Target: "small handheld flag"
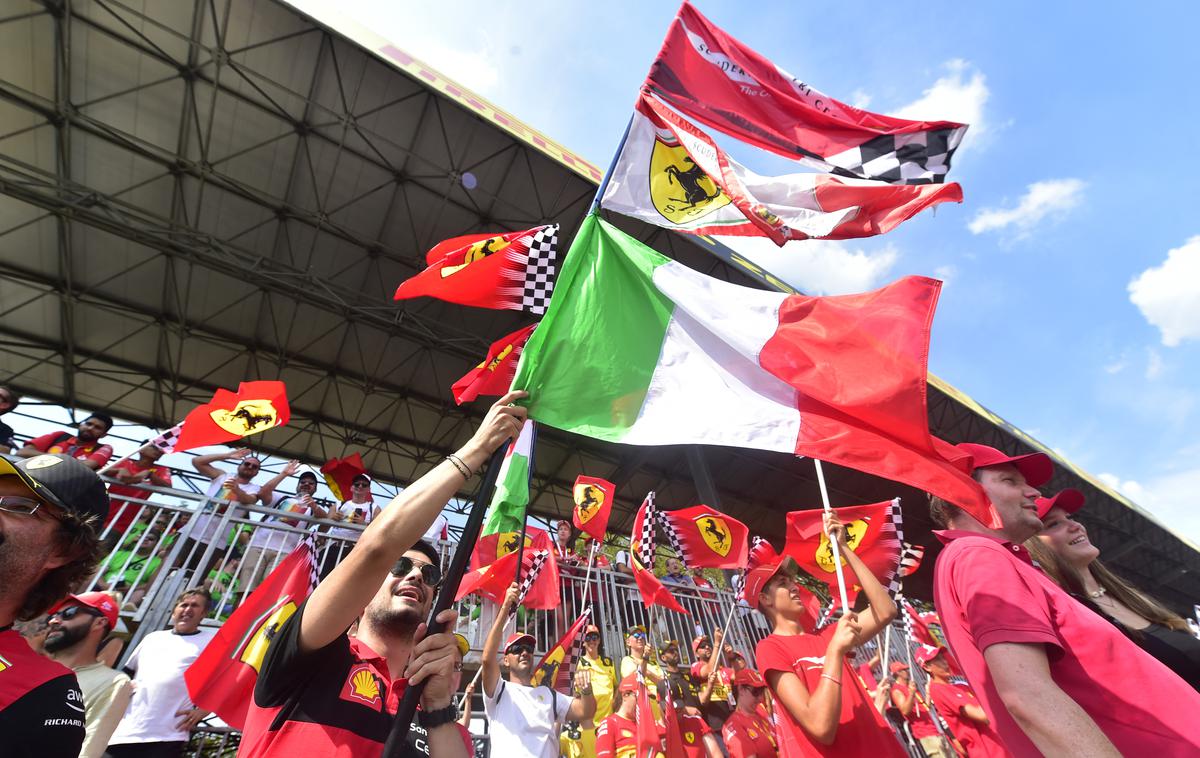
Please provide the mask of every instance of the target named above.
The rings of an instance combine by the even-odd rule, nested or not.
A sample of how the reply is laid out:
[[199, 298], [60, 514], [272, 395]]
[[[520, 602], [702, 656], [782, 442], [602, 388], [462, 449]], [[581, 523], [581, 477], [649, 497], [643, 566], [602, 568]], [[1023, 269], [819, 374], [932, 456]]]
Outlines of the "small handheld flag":
[[218, 388], [210, 402], [196, 408], [187, 415], [174, 446], [174, 451], [182, 451], [197, 447], [223, 443], [266, 431], [277, 426], [286, 425], [291, 417], [284, 383], [279, 381], [241, 382], [236, 393]]
[[323, 475], [328, 486], [338, 500], [342, 502], [351, 500], [351, 483], [355, 477], [366, 474], [366, 469], [360, 454], [356, 452], [344, 458], [334, 458], [323, 464], [320, 470]]
[[452, 385], [452, 393], [458, 405], [472, 401], [481, 395], [490, 396], [498, 396], [506, 393], [516, 372], [517, 362], [527, 340], [538, 324], [532, 324], [503, 337], [492, 344], [484, 360]]
[[739, 568], [745, 566], [747, 559], [749, 530], [743, 523], [713, 508], [703, 505], [671, 511], [658, 511], [658, 519], [672, 546], [688, 568]]
[[599, 541], [603, 541], [607, 528], [615, 495], [615, 485], [603, 479], [579, 475], [573, 487], [573, 497], [575, 505], [572, 514], [574, 526]]

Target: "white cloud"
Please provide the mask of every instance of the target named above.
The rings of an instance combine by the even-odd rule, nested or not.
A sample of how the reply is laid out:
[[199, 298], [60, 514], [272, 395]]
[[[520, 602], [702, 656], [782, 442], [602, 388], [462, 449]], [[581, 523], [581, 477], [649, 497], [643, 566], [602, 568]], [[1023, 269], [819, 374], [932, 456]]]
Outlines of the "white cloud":
[[722, 242], [806, 294], [823, 295], [855, 293], [871, 290], [882, 284], [900, 256], [899, 250], [890, 243], [876, 250], [852, 248], [844, 241], [808, 240], [788, 243], [784, 249], [779, 248], [766, 238], [720, 237]]
[[1200, 235], [1191, 238], [1181, 246], [1169, 251], [1166, 259], [1161, 265], [1147, 269], [1131, 281], [1128, 286], [1131, 301], [1149, 322], [1160, 330], [1163, 346], [1175, 347], [1185, 340], [1200, 339]]
[[860, 88], [853, 91], [851, 94], [850, 104], [855, 107], [861, 109], [867, 109], [872, 101], [872, 96]]
[[1148, 350], [1147, 363], [1144, 376], [1148, 380], [1153, 380], [1157, 378], [1161, 375], [1164, 364], [1161, 354], [1155, 349]]
[[916, 100], [892, 112], [895, 117], [918, 120], [946, 120], [970, 124], [963, 145], [979, 144], [991, 125], [986, 121], [984, 108], [990, 95], [985, 76], [967, 61], [960, 59], [955, 59], [944, 64], [949, 73], [941, 77]]
[[1043, 180], [1029, 185], [1026, 192], [1013, 208], [982, 208], [967, 226], [973, 234], [1004, 230], [1012, 227], [1018, 238], [1026, 237], [1039, 222], [1048, 217], [1060, 218], [1082, 202], [1085, 183], [1077, 178]]
[[1112, 362], [1103, 366], [1104, 372], [1111, 375], [1119, 373], [1125, 369], [1128, 365], [1128, 360], [1124, 354]]
[[1110, 488], [1117, 491], [1136, 503], [1145, 504], [1140, 502], [1146, 498], [1146, 491], [1139, 482], [1132, 480], [1123, 480], [1114, 474], [1105, 472], [1097, 474], [1097, 478]]
[[957, 276], [958, 272], [957, 267], [951, 264], [937, 266], [934, 270], [934, 277], [940, 280], [945, 284], [949, 284], [949, 282]]
[[1194, 507], [1195, 494], [1200, 488], [1200, 467], [1195, 466], [1169, 472], [1146, 481], [1124, 480], [1110, 473], [1099, 474], [1098, 478], [1152, 514], [1165, 526], [1181, 536], [1195, 543], [1200, 542], [1200, 510]]

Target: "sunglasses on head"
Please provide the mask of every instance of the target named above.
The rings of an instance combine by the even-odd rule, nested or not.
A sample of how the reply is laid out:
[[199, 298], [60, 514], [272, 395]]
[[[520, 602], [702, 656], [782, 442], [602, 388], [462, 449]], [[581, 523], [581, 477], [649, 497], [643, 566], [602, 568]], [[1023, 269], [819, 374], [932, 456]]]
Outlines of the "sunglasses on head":
[[514, 655], [531, 654], [535, 651], [532, 645], [525, 643], [517, 644], [512, 646], [507, 650], [507, 654]]
[[396, 577], [404, 577], [410, 574], [414, 567], [419, 566], [422, 580], [428, 587], [436, 587], [440, 585], [442, 577], [439, 567], [430, 563], [415, 561], [406, 556], [400, 558], [391, 570], [391, 574]]
[[49, 614], [49, 617], [52, 618], [57, 616], [63, 620], [71, 620], [82, 612], [94, 616], [100, 616], [97, 612], [92, 609], [83, 606], [73, 605]]

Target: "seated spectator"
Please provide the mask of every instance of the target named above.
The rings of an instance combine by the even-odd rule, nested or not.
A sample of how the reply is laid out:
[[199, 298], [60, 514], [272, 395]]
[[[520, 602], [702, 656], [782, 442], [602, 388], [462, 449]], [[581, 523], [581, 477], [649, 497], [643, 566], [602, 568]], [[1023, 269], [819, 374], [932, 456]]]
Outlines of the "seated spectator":
[[[293, 475], [299, 467], [298, 461], [290, 461], [278, 475], [267, 482], [260, 491], [259, 495], [264, 504], [278, 511], [280, 515], [266, 516], [252, 532], [240, 562], [238, 581], [243, 590], [253, 591], [271, 571], [296, 548], [303, 536], [302, 532], [291, 529], [306, 530], [309, 526], [307, 522], [283, 514], [311, 515], [320, 518], [325, 518], [328, 512], [315, 497], [317, 486], [316, 474], [308, 470], [299, 475], [294, 496], [275, 492], [275, 488], [287, 477]], [[277, 526], [290, 527], [290, 529], [276, 528]]]
[[768, 543], [762, 542], [751, 551], [744, 592], [747, 601], [757, 605], [773, 632], [757, 645], [756, 660], [775, 699], [776, 736], [781, 756], [822, 755], [902, 756], [906, 755], [850, 665], [854, 648], [873, 638], [896, 617], [896, 607], [885, 589], [848, 544], [844, 526], [833, 512], [824, 514], [824, 526], [830, 540], [837, 540], [848, 570], [845, 581], [857, 583], [869, 604], [864, 612], [847, 611], [823, 632], [813, 632], [815, 601], [798, 580], [798, 567], [791, 558], [777, 556]]
[[[618, 686], [620, 700], [616, 711], [599, 723], [596, 735], [596, 758], [628, 758], [637, 755], [638, 742], [637, 705], [639, 685], [636, 672], [623, 677]], [[663, 758], [664, 753], [657, 753], [654, 758]]]
[[908, 665], [900, 661], [894, 661], [889, 664], [889, 672], [892, 678], [890, 697], [892, 706], [897, 709], [907, 723], [913, 739], [918, 742], [928, 758], [954, 758], [944, 751], [941, 736], [925, 702], [911, 681], [911, 672]]
[[[145, 523], [134, 524], [116, 549], [105, 558], [100, 567], [97, 584], [99, 589], [120, 594], [127, 608], [138, 605], [161, 567], [166, 552], [174, 539], [174, 535], [164, 535], [163, 528], [159, 523], [152, 522], [148, 527]], [[155, 520], [163, 521], [166, 517]]]
[[[205, 496], [210, 499], [201, 505], [189, 538], [183, 545], [182, 555], [186, 556], [184, 568], [193, 570], [193, 580], [197, 585], [204, 580], [217, 562], [223, 560], [223, 554], [228, 546], [227, 535], [222, 527], [223, 515], [230, 504], [251, 505], [257, 501], [260, 486], [253, 482], [261, 467], [261, 462], [245, 448], [227, 452], [194, 457], [191, 462], [196, 471], [211, 480]], [[211, 465], [218, 460], [239, 460], [235, 474], [231, 474]], [[237, 506], [233, 515], [245, 519], [249, 512]], [[206, 560], [203, 555], [211, 545], [212, 551]]]
[[1089, 540], [1086, 528], [1071, 517], [1084, 506], [1084, 496], [1079, 490], [1067, 489], [1050, 498], [1038, 498], [1035, 504], [1044, 529], [1037, 536], [1024, 542], [1031, 556], [1047, 575], [1076, 599], [1111, 622], [1137, 645], [1172, 670], [1195, 689], [1200, 690], [1200, 640], [1193, 636], [1185, 620], [1113, 573], [1099, 559], [1099, 551]]
[[695, 586], [692, 576], [688, 573], [682, 561], [676, 557], [667, 557], [665, 566], [666, 572], [662, 578], [663, 583], [668, 583], [689, 586]]
[[93, 413], [81, 422], [75, 435], [65, 431], [53, 432], [31, 439], [17, 453], [18, 457], [29, 458], [41, 455], [62, 453], [78, 460], [94, 471], [99, 469], [109, 461], [113, 453], [111, 446], [99, 442], [111, 429], [114, 421], [105, 413]]
[[750, 669], [744, 669], [736, 673], [733, 681], [736, 703], [736, 707], [723, 726], [722, 733], [725, 745], [731, 758], [775, 758], [778, 754], [773, 727], [761, 710], [767, 684], [758, 673]]
[[108, 497], [98, 476], [81, 462], [63, 455], [41, 455], [14, 463], [0, 458], [0, 662], [0, 750], [6, 758], [41, 758], [77, 755], [84, 741], [83, 697], [75, 674], [66, 667], [37, 653], [12, 626], [15, 621], [27, 621], [43, 616], [76, 586], [91, 576], [100, 553], [96, 526], [108, 512]]
[[164, 451], [153, 445], [147, 444], [138, 450], [137, 457], [130, 457], [116, 464], [104, 474], [115, 479], [120, 483], [108, 485], [111, 504], [109, 515], [102, 527], [111, 529], [110, 534], [118, 537], [126, 531], [142, 509], [144, 505], [120, 499], [131, 497], [147, 501], [153, 494], [137, 485], [147, 484], [159, 487], [170, 487], [172, 483], [171, 473], [167, 467], [157, 465], [157, 461], [162, 457]]
[[[334, 521], [365, 526], [371, 523], [380, 513], [380, 509], [374, 505], [370, 478], [364, 474], [358, 474], [351, 482], [351, 499], [329, 510], [328, 518]], [[327, 575], [346, 556], [362, 534], [362, 530], [338, 526], [330, 526], [327, 531], [328, 536], [335, 539], [331, 539], [323, 560], [322, 575]]]
[[[16, 408], [20, 401], [19, 395], [9, 387], [0, 384], [0, 416]], [[14, 430], [4, 422], [0, 420], [0, 454], [10, 454], [17, 447], [14, 435]]]
[[533, 687], [535, 637], [527, 634], [512, 634], [503, 646], [503, 664], [509, 675], [503, 681], [497, 655], [501, 650], [500, 641], [512, 611], [516, 608], [519, 588], [515, 581], [509, 588], [484, 643], [482, 654], [484, 708], [489, 720], [492, 754], [509, 758], [554, 758], [559, 755], [560, 733], [563, 722], [582, 722], [593, 718], [596, 704], [590, 681], [590, 669], [579, 667], [575, 679], [576, 696], [572, 698], [555, 691], [548, 683]]
[[48, 634], [45, 639], [45, 650], [50, 657], [74, 671], [82, 691], [85, 710], [86, 735], [79, 758], [101, 758], [110, 738], [125, 712], [132, 693], [131, 679], [125, 674], [114, 670], [98, 659], [101, 644], [116, 626], [118, 615], [117, 602], [105, 592], [91, 592], [78, 595], [70, 595], [50, 614]]
[[1112, 756], [1127, 754], [1168, 756], [1200, 754], [1200, 695], [1177, 675], [1126, 638], [1119, 630], [1077, 601], [1034, 566], [1022, 543], [1044, 528], [1035, 508], [1040, 486], [1053, 476], [1053, 464], [1045, 453], [1011, 456], [984, 445], [962, 444], [958, 447], [971, 456], [975, 476], [1000, 520], [1001, 529], [989, 529], [959, 507], [938, 498], [930, 498], [930, 518], [947, 530], [934, 533], [946, 544], [935, 564], [934, 598], [950, 648], [976, 692], [989, 719], [1006, 748], [1016, 754]]
[[110, 758], [165, 758], [182, 755], [190, 733], [210, 712], [192, 706], [183, 675], [215, 634], [215, 629], [199, 627], [213, 600], [205, 590], [193, 587], [180, 595], [172, 611], [170, 628], [152, 632], [144, 637], [134, 649], [124, 668], [125, 672], [133, 677], [134, 693], [124, 716], [110, 740], [106, 755]]
[[992, 729], [986, 714], [969, 685], [951, 683], [951, 670], [941, 647], [922, 646], [915, 653], [915, 660], [930, 676], [928, 687], [930, 701], [948, 727], [950, 739], [957, 744], [955, 749], [973, 756], [983, 756], [987, 758], [1002, 758], [1009, 754]]

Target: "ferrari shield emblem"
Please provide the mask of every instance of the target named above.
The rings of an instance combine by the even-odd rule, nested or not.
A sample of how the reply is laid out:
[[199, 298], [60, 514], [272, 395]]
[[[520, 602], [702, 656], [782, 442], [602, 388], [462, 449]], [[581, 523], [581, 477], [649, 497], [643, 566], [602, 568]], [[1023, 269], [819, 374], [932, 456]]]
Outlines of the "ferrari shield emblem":
[[[827, 534], [822, 533], [820, 543], [815, 554], [815, 560], [820, 567], [830, 573], [835, 573], [835, 568], [831, 545]], [[845, 524], [848, 545], [852, 549], [857, 549], [868, 530], [867, 521], [859, 519]], [[841, 564], [846, 565], [844, 556]]]
[[244, 436], [276, 426], [278, 421], [277, 411], [272, 403], [268, 400], [241, 400], [232, 411], [224, 409], [213, 410], [209, 414], [215, 424], [228, 433], [240, 436]]
[[602, 508], [605, 502], [605, 492], [600, 488], [591, 484], [576, 484], [573, 490], [573, 495], [580, 523], [584, 524], [590, 521]]
[[[500, 535], [496, 543], [496, 559], [516, 551], [520, 545], [520, 532], [505, 532]], [[525, 540], [525, 547], [528, 548], [532, 545], [532, 540], [527, 534]]]
[[705, 514], [694, 519], [700, 534], [708, 548], [717, 554], [723, 557], [727, 556], [731, 549], [733, 543], [728, 526], [723, 518], [714, 514]]
[[471, 264], [503, 250], [512, 244], [501, 236], [497, 236], [473, 243], [467, 249], [462, 263], [443, 267], [440, 271], [441, 278], [448, 277], [467, 267]]
[[695, 163], [685, 148], [673, 138], [659, 134], [656, 138], [651, 156], [651, 163], [649, 172], [650, 194], [656, 209], [672, 223], [679, 224], [690, 222], [729, 204], [730, 199]]
[[280, 628], [297, 610], [296, 602], [288, 601], [273, 608], [257, 626], [243, 648], [239, 659], [259, 672], [265, 654], [270, 643]]

